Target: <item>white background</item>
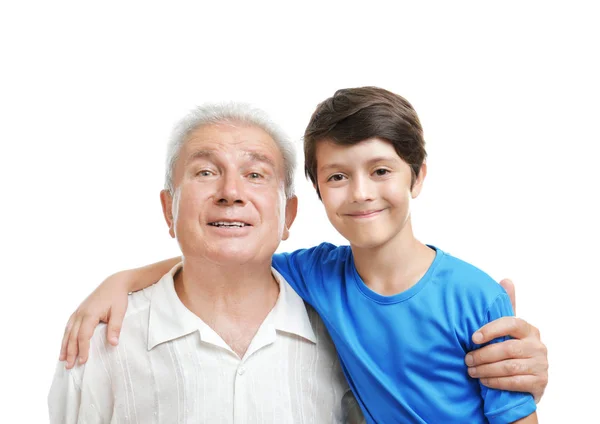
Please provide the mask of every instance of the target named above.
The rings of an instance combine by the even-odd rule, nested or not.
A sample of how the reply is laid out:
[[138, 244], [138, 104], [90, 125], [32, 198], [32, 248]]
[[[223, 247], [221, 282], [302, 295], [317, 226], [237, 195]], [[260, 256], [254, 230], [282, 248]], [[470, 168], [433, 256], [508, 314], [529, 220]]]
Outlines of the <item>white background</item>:
[[[247, 100], [267, 110], [298, 141], [315, 105], [339, 88], [377, 84], [407, 97], [417, 109], [424, 127], [429, 155], [429, 172], [424, 191], [413, 207], [413, 222], [417, 236], [483, 268], [495, 278], [512, 277], [517, 286], [518, 314], [538, 326], [550, 352], [550, 383], [538, 412], [542, 423], [589, 422], [596, 420], [600, 375], [594, 344], [598, 337], [598, 191], [599, 100], [598, 14], [582, 3], [480, 2], [420, 2], [418, 6], [388, 6], [375, 1], [339, 4], [298, 2], [294, 5], [212, 5], [120, 2], [24, 3], [0, 6], [0, 132], [2, 293], [0, 300], [2, 375], [0, 422], [47, 422], [46, 399], [66, 319], [84, 297], [110, 273], [176, 255], [178, 245], [169, 238], [159, 203], [166, 140], [173, 123], [196, 104], [211, 100]], [[343, 242], [330, 227], [310, 185], [299, 172], [297, 182], [301, 210], [284, 249], [309, 246], [324, 240]]]

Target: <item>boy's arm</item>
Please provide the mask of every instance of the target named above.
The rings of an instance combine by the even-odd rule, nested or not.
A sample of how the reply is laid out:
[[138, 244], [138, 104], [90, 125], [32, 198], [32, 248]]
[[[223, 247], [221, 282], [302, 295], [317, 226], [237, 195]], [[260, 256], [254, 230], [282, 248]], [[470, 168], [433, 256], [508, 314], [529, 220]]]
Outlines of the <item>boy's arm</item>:
[[[480, 382], [488, 387], [501, 390], [527, 392], [533, 394], [536, 403], [540, 401], [548, 382], [548, 367], [547, 348], [541, 341], [539, 329], [520, 318], [512, 317], [501, 317], [483, 326], [473, 336], [473, 342], [479, 344], [487, 343], [495, 339], [508, 336], [512, 338], [499, 343], [494, 343], [473, 351], [466, 355], [465, 361], [469, 368], [469, 374], [475, 378], [480, 378]], [[515, 291], [513, 283], [509, 280], [502, 280], [501, 284], [509, 296], [513, 309], [516, 313]]]
[[[486, 387], [480, 379], [481, 395], [483, 399], [484, 412], [489, 422], [493, 424], [499, 423], [518, 422], [524, 418], [528, 417], [536, 411], [536, 405], [533, 396], [528, 393], [502, 390]], [[479, 321], [479, 325], [490, 323], [500, 318], [512, 318], [513, 312], [511, 303], [507, 294], [503, 292], [495, 297], [493, 301], [489, 304], [485, 313]], [[506, 343], [508, 336], [491, 340], [490, 345]], [[475, 345], [482, 343], [474, 340], [471, 349], [479, 346]], [[522, 421], [528, 423], [533, 421]]]
[[59, 361], [67, 360], [66, 369], [72, 368], [78, 355], [80, 364], [86, 363], [89, 353], [89, 343], [95, 329], [99, 322], [107, 322], [107, 340], [113, 345], [117, 345], [121, 327], [127, 307], [129, 292], [138, 291], [155, 283], [181, 261], [181, 257], [176, 257], [139, 268], [119, 272], [108, 277], [78, 308], [71, 316], [66, 327], [61, 346]]
[[513, 424], [538, 424], [537, 413], [535, 412], [530, 415], [519, 420], [513, 422]]

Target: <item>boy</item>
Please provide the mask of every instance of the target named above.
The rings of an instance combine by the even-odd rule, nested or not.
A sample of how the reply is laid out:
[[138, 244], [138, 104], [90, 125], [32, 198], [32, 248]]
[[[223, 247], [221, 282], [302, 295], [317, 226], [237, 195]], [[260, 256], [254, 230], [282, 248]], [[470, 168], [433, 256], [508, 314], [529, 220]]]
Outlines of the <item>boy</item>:
[[[427, 423], [480, 422], [505, 423], [510, 422], [537, 423], [534, 399], [528, 394], [489, 389], [470, 377], [463, 359], [466, 353], [479, 347], [472, 342], [471, 335], [488, 322], [513, 313], [508, 296], [489, 276], [472, 266], [416, 239], [411, 230], [410, 201], [419, 195], [426, 175], [426, 155], [421, 125], [413, 107], [402, 97], [379, 88], [365, 87], [339, 91], [318, 106], [305, 132], [305, 169], [325, 207], [330, 223], [349, 241], [350, 246], [335, 246], [325, 243], [313, 248], [273, 256], [273, 265], [304, 299], [314, 307], [325, 323], [335, 344], [347, 378], [368, 422], [386, 423], [407, 422]], [[165, 274], [173, 263], [153, 269], [153, 276]]]

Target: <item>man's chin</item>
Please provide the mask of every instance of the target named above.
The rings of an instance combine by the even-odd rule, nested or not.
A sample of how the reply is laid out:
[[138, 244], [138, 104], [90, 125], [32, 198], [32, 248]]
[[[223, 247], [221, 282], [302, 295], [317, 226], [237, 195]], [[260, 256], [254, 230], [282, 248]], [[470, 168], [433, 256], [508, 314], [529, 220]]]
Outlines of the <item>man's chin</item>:
[[270, 263], [272, 255], [266, 256], [263, 254], [258, 254], [258, 249], [253, 248], [251, 249], [247, 244], [244, 246], [226, 246], [211, 250], [204, 255], [204, 258], [213, 263], [228, 267], [265, 263]]

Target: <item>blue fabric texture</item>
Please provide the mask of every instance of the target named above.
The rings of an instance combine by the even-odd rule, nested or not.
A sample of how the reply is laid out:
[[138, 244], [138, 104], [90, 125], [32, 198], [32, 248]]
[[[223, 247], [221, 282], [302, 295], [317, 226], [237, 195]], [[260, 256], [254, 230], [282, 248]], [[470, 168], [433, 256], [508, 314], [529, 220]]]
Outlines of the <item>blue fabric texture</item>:
[[369, 423], [510, 423], [533, 413], [537, 407], [530, 394], [489, 389], [468, 375], [464, 359], [465, 353], [480, 347], [471, 341], [471, 335], [483, 325], [500, 317], [513, 315], [509, 297], [501, 286], [481, 270], [432, 246], [437, 255], [424, 277], [408, 290], [392, 296], [380, 295], [367, 287], [357, 272], [350, 247], [324, 243], [313, 248], [275, 255], [273, 265], [306, 302], [312, 305], [321, 316], [335, 344], [347, 379]]

